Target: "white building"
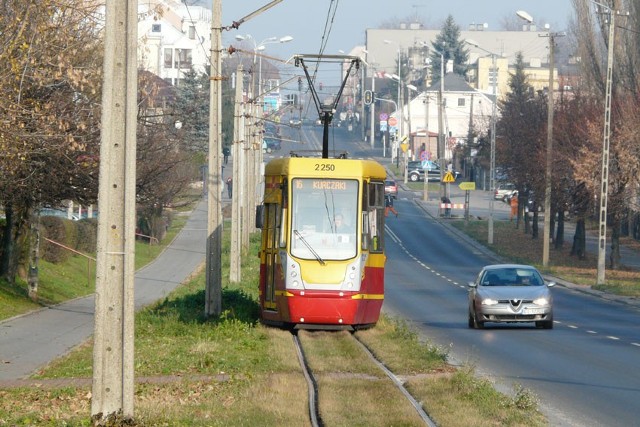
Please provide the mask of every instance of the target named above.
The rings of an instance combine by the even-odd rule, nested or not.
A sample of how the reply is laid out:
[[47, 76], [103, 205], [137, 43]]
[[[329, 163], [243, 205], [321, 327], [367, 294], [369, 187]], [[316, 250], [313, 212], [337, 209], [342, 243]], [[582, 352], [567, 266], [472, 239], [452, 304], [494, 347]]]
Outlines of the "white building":
[[184, 73], [192, 68], [200, 74], [208, 71], [210, 62], [211, 40], [211, 28], [212, 14], [210, 10], [201, 6], [188, 6], [178, 1], [170, 0], [147, 0], [139, 2], [138, 11], [138, 55], [139, 67], [155, 74], [173, 85], [179, 85], [179, 80], [184, 78]]
[[[471, 87], [462, 76], [452, 73], [447, 73], [444, 80], [442, 119], [440, 122], [440, 114], [438, 106], [438, 97], [440, 90], [440, 81], [437, 81], [425, 91], [412, 98], [410, 102], [403, 108], [403, 133], [414, 137], [418, 134], [426, 135], [426, 130], [432, 135], [445, 134], [446, 140], [444, 155], [445, 159], [451, 159], [453, 149], [456, 145], [465, 143], [471, 126], [477, 130], [486, 131], [490, 124], [494, 98]], [[437, 138], [429, 138], [427, 143], [424, 139], [411, 138], [412, 144], [410, 148], [412, 156], [418, 155], [423, 142], [430, 158], [437, 158]], [[395, 112], [390, 115], [399, 121], [399, 112]]]

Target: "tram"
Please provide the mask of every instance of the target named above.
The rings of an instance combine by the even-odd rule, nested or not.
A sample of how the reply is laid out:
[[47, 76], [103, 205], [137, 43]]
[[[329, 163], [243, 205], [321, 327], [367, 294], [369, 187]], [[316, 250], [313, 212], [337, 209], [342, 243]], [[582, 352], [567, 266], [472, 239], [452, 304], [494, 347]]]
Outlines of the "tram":
[[384, 297], [384, 181], [387, 171], [378, 163], [371, 160], [363, 160], [291, 157], [271, 160], [265, 167], [265, 184], [263, 204], [257, 209], [256, 224], [262, 231], [260, 258], [259, 300], [261, 320], [265, 323], [291, 327], [310, 328], [336, 326], [348, 326], [355, 329], [374, 325], [378, 320]]

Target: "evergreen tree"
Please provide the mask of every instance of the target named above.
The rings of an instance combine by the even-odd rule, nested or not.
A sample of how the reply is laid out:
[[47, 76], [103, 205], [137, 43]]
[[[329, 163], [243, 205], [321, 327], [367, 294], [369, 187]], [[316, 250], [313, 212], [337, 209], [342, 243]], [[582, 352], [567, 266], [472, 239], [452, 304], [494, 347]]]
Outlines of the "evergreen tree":
[[465, 41], [460, 39], [460, 29], [453, 19], [452, 15], [449, 15], [444, 23], [440, 33], [437, 35], [435, 40], [432, 44], [433, 49], [431, 54], [432, 74], [435, 80], [439, 79], [440, 73], [441, 53], [443, 57], [445, 66], [449, 59], [453, 60], [453, 72], [464, 76], [468, 69], [467, 64], [469, 53], [465, 46]]
[[515, 71], [510, 77], [509, 82], [510, 89], [506, 96], [501, 109], [501, 116], [496, 126], [496, 162], [503, 170], [519, 191], [520, 209], [524, 205], [530, 194], [535, 194], [538, 199], [544, 194], [544, 173], [541, 173], [540, 165], [545, 163], [546, 147], [547, 101], [545, 96], [536, 96], [532, 86], [528, 83], [522, 53], [516, 54]]
[[181, 129], [182, 140], [185, 148], [191, 151], [203, 152], [207, 151], [209, 135], [209, 80], [206, 74], [199, 74], [195, 70], [191, 69], [184, 73], [184, 77], [176, 89], [176, 98], [174, 108], [174, 113], [175, 121], [181, 123]]

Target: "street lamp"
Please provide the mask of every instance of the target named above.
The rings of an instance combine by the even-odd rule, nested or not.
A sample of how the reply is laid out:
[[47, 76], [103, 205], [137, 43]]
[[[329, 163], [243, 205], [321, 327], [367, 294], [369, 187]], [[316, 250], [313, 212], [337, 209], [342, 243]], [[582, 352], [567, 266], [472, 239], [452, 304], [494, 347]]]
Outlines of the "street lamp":
[[257, 58], [259, 58], [258, 81], [258, 92], [257, 96], [260, 96], [262, 93], [262, 81], [261, 77], [262, 61], [262, 55], [258, 55], [258, 51], [262, 51], [266, 49], [266, 45], [270, 44], [285, 43], [289, 42], [293, 40], [293, 36], [286, 36], [279, 38], [274, 36], [264, 39], [260, 43], [256, 43], [256, 42], [252, 35], [249, 34], [245, 35], [235, 35], [236, 40], [240, 41], [244, 41], [248, 39], [252, 41], [254, 54], [253, 61], [254, 66]]
[[[554, 107], [554, 63], [555, 37], [564, 36], [566, 33], [558, 33], [550, 32], [544, 37], [549, 37], [549, 71], [548, 94], [547, 134], [546, 157], [545, 185], [544, 218], [543, 260], [543, 266], [547, 267], [549, 263], [549, 250], [551, 235], [551, 198], [552, 176], [553, 129]], [[524, 11], [516, 11], [517, 16], [530, 23], [534, 22], [530, 14]]]
[[493, 74], [492, 87], [493, 101], [492, 105], [491, 126], [490, 155], [490, 194], [489, 209], [488, 232], [488, 244], [493, 244], [494, 238], [494, 226], [493, 222], [494, 218], [494, 208], [495, 176], [495, 172], [496, 120], [497, 90], [498, 76], [498, 72], [496, 64], [497, 58], [497, 54], [489, 51], [479, 46], [477, 42], [467, 39], [466, 43], [475, 47], [487, 53], [489, 53], [492, 59], [492, 70]]

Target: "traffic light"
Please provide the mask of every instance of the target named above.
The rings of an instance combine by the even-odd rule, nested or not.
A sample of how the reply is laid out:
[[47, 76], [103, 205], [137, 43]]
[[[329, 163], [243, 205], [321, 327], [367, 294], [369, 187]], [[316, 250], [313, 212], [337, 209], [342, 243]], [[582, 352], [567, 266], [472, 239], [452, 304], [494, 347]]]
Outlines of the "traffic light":
[[370, 105], [373, 101], [374, 97], [374, 93], [370, 90], [366, 90], [364, 93], [364, 104], [366, 105]]

